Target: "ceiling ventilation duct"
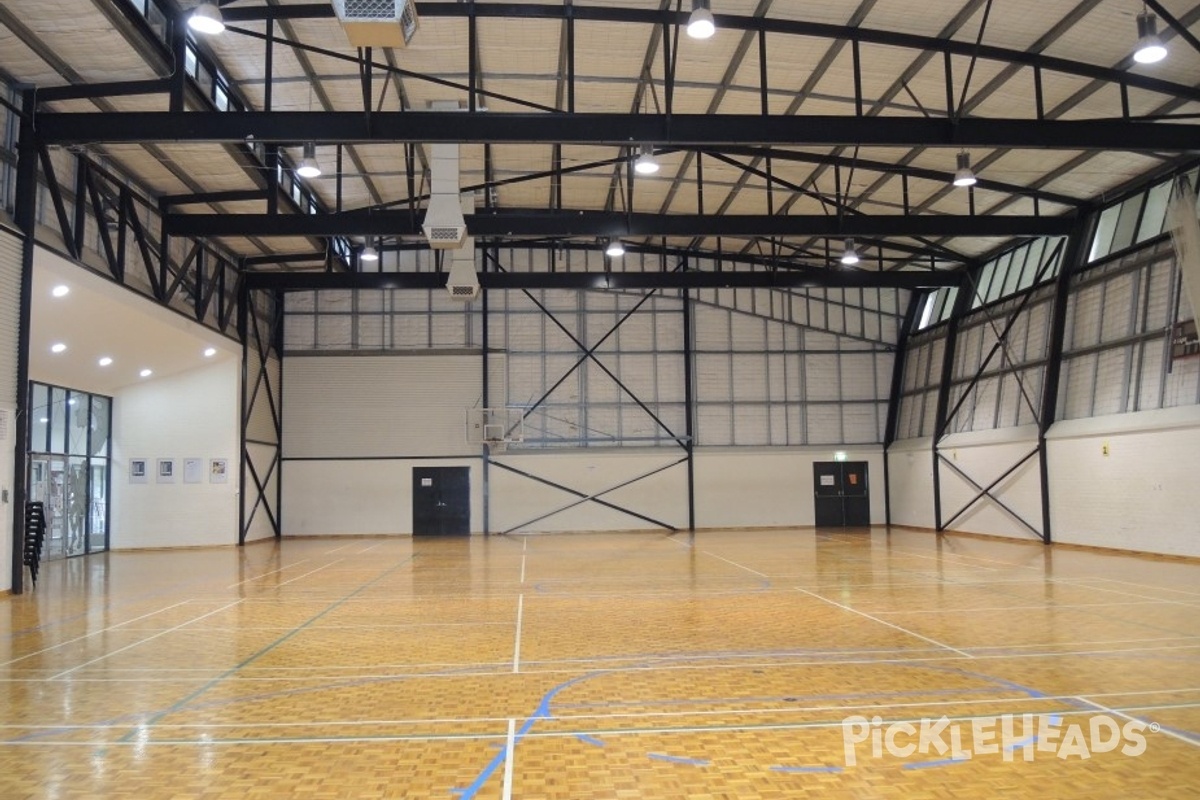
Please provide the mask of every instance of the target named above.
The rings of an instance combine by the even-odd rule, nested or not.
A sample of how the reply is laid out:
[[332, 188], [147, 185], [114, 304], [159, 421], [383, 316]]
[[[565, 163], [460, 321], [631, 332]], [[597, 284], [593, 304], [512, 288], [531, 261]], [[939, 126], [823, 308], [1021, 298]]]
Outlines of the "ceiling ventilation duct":
[[459, 146], [455, 144], [432, 144], [431, 149], [431, 195], [422, 228], [431, 248], [438, 249], [451, 249], [461, 247], [466, 235], [466, 225], [460, 202], [459, 181]]
[[403, 48], [410, 42], [420, 25], [414, 0], [332, 0], [334, 11], [346, 33], [351, 45], [357, 47], [372, 47]]
[[[462, 246], [453, 252], [452, 259], [446, 286], [451, 298], [466, 302], [473, 300], [479, 294], [480, 286], [475, 263], [475, 251], [473, 237], [463, 238]], [[474, 212], [474, 199], [472, 194], [461, 195], [459, 210], [459, 219], [465, 213]]]

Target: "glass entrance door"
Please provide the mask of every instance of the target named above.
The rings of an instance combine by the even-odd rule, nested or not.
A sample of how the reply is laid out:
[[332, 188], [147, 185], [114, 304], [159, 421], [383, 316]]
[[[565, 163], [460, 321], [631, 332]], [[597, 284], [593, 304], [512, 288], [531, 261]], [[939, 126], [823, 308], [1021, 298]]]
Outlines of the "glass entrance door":
[[45, 455], [30, 455], [30, 477], [29, 496], [31, 501], [43, 503], [44, 507], [46, 527], [46, 537], [42, 555], [43, 559], [63, 558], [67, 553], [66, 521], [64, 515], [66, 504], [66, 458], [61, 456]]

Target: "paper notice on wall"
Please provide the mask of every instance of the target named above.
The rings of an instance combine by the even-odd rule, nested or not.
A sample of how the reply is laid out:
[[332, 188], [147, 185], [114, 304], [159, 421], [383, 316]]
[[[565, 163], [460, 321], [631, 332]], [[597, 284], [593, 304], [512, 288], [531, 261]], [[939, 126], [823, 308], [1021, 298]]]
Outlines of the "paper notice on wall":
[[858, 480], [858, 476], [852, 473], [848, 476], [849, 478], [849, 483], [852, 485], [857, 485]]
[[190, 484], [201, 483], [203, 478], [203, 460], [199, 458], [185, 458], [184, 463], [183, 477], [184, 483]]
[[821, 475], [820, 478], [820, 486], [835, 486], [835, 477], [832, 475]]

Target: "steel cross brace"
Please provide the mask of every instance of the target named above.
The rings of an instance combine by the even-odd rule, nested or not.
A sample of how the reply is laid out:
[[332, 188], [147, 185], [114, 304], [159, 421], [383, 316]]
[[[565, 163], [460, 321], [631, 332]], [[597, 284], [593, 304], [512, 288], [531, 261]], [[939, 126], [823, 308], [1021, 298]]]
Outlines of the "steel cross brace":
[[993, 489], [1034, 456], [1038, 454], [1041, 448], [1037, 446], [1001, 475], [991, 482], [986, 488], [982, 486], [939, 452], [937, 456], [940, 462], [944, 462], [954, 472], [978, 490], [978, 494], [943, 524], [943, 529], [948, 527], [981, 499], [986, 496], [1041, 539], [1043, 534], [1006, 504], [991, 493]]
[[685, 457], [629, 479], [590, 495], [580, 491], [516, 468], [498, 461], [490, 461], [492, 465], [521, 476], [558, 489], [576, 496], [578, 500], [507, 529], [503, 533], [507, 534], [590, 501], [674, 532], [677, 530], [674, 526], [599, 498], [602, 496], [687, 462], [689, 458]]

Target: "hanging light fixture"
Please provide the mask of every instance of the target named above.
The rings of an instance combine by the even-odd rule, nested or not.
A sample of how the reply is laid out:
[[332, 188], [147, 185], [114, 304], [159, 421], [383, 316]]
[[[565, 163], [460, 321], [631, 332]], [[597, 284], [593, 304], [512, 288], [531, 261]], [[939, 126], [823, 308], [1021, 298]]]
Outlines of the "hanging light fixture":
[[214, 35], [222, 33], [225, 28], [221, 11], [215, 2], [203, 2], [195, 8], [188, 18], [188, 26], [196, 32], [208, 35]]
[[710, 0], [693, 0], [692, 7], [686, 30], [689, 37], [696, 39], [707, 39], [713, 36], [716, 30], [713, 16], [710, 9]]
[[858, 264], [860, 259], [857, 253], [853, 237], [845, 240], [843, 252], [840, 259], [841, 265], [850, 266]]
[[651, 175], [659, 172], [660, 166], [654, 155], [652, 146], [648, 144], [643, 144], [640, 149], [640, 153], [634, 165], [635, 172], [641, 175]]
[[969, 187], [977, 184], [977, 179], [970, 165], [970, 155], [965, 151], [958, 153], [957, 160], [957, 168], [953, 180], [953, 185], [959, 187]]
[[309, 142], [303, 146], [303, 156], [295, 172], [302, 177], [310, 179], [318, 177], [323, 173], [315, 156], [315, 143]]
[[360, 260], [364, 262], [375, 262], [379, 261], [379, 254], [376, 248], [368, 241], [368, 242], [360, 253]]
[[607, 256], [615, 258], [623, 256], [625, 253], [625, 249], [619, 239], [613, 239], [608, 242], [605, 252]]
[[1137, 25], [1138, 39], [1133, 57], [1136, 62], [1143, 64], [1149, 64], [1159, 62], [1167, 56], [1167, 50], [1162, 40], [1157, 33], [1157, 16], [1145, 10], [1136, 17]]

